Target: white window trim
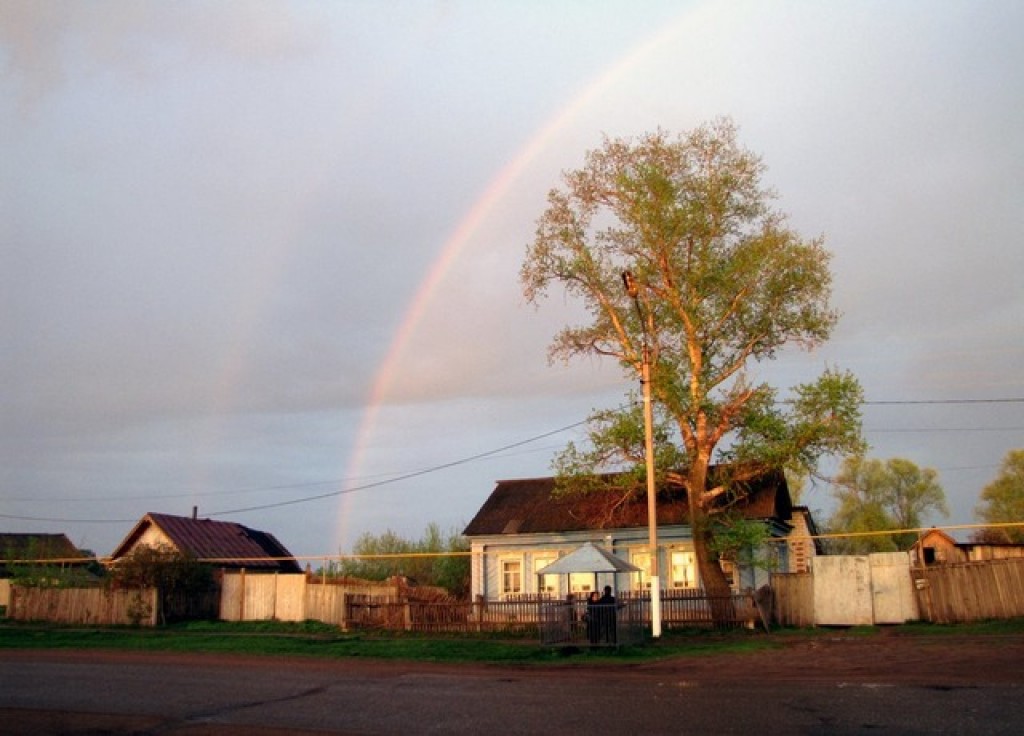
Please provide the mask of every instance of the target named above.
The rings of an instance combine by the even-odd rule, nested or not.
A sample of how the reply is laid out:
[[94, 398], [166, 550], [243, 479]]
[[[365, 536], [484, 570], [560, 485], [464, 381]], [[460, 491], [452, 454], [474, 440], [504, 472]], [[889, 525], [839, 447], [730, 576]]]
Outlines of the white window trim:
[[557, 551], [551, 551], [545, 552], [534, 553], [533, 558], [533, 579], [530, 587], [534, 589], [537, 594], [548, 594], [556, 597], [560, 595], [560, 576], [556, 575], [547, 575], [542, 577], [551, 579], [553, 583], [553, 590], [543, 590], [541, 587], [544, 581], [537, 573], [537, 571], [555, 562], [559, 557]]
[[[669, 552], [669, 570], [668, 581], [671, 588], [677, 590], [691, 590], [699, 587], [699, 571], [697, 567], [695, 552], [692, 547], [687, 547], [682, 546], [671, 548]], [[689, 563], [684, 566], [690, 569], [690, 579], [681, 581], [676, 579], [675, 574], [676, 568], [675, 555], [689, 555], [690, 559]]]
[[[505, 598], [511, 595], [520, 595], [524, 593], [524, 561], [522, 555], [501, 555], [498, 560], [498, 579], [497, 584], [499, 596]], [[510, 591], [506, 590], [506, 565], [511, 563], [518, 565], [519, 587], [518, 591]]]
[[630, 563], [641, 569], [634, 589], [638, 591], [648, 591], [651, 589], [650, 572], [650, 563], [651, 559], [649, 547], [635, 548], [629, 551]]

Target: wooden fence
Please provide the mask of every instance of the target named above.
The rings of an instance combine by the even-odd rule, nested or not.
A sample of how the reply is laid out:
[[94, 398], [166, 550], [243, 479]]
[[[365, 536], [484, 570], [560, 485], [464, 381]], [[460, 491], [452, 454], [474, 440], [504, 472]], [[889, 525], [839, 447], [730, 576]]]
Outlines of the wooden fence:
[[156, 589], [128, 590], [111, 590], [97, 587], [89, 588], [49, 588], [25, 587], [14, 585], [11, 589], [7, 617], [14, 620], [27, 621], [45, 621], [72, 624], [109, 625], [138, 625], [155, 626], [159, 615], [159, 598]]
[[[490, 632], [527, 633], [535, 631], [551, 617], [543, 614], [544, 607], [559, 606], [561, 611], [572, 609], [569, 621], [582, 621], [587, 602], [582, 599], [569, 603], [544, 596], [522, 596], [506, 601], [440, 602], [409, 601], [370, 595], [350, 595], [346, 597], [346, 626], [352, 628], [402, 629], [427, 633]], [[662, 628], [712, 627], [716, 625], [729, 627], [752, 626], [760, 619], [752, 594], [746, 593], [713, 598], [698, 590], [663, 591], [662, 604]], [[629, 608], [628, 621], [642, 628], [650, 627], [650, 598], [648, 593], [623, 593], [618, 601]], [[725, 614], [723, 620], [715, 621], [716, 606], [719, 614]]]
[[381, 607], [399, 601], [400, 591], [397, 582], [367, 583], [310, 577], [303, 574], [255, 574], [243, 572], [225, 573], [222, 580], [219, 618], [228, 621], [271, 620], [297, 622], [313, 620], [345, 627], [362, 622], [372, 626], [379, 618], [388, 616]]
[[772, 593], [772, 618], [775, 624], [782, 626], [801, 627], [814, 627], [814, 581], [811, 573], [772, 573], [770, 585]]
[[986, 619], [1003, 619], [1024, 616], [1024, 559], [1014, 558], [987, 561], [934, 565], [912, 569], [911, 573], [915, 584], [919, 608], [922, 618], [933, 623], [951, 623], [968, 622]]
[[[745, 592], [722, 596], [711, 596], [699, 588], [661, 591], [661, 615], [663, 628], [726, 627], [754, 626], [760, 618], [752, 593]], [[622, 592], [620, 600], [640, 602], [640, 619], [649, 625], [651, 619], [649, 591], [635, 592]]]

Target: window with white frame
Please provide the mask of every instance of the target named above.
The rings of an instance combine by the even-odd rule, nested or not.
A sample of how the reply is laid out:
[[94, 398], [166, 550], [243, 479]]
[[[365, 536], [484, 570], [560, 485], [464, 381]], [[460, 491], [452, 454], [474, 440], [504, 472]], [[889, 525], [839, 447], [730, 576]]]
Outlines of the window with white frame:
[[697, 574], [695, 560], [693, 551], [685, 550], [672, 550], [671, 555], [670, 586], [674, 589], [692, 589], [697, 587]]
[[501, 560], [500, 566], [501, 578], [501, 593], [503, 596], [514, 595], [522, 593], [522, 560], [517, 558], [507, 558]]
[[637, 590], [650, 590], [651, 586], [651, 556], [649, 550], [640, 550], [632, 551], [630, 555], [630, 560], [632, 564], [640, 569], [639, 579], [637, 583]]
[[553, 554], [544, 554], [540, 555], [534, 555], [533, 562], [534, 578], [537, 579], [538, 593], [557, 596], [559, 592], [559, 575], [548, 575], [538, 576], [537, 572], [542, 569], [553, 563], [557, 560], [557, 555]]

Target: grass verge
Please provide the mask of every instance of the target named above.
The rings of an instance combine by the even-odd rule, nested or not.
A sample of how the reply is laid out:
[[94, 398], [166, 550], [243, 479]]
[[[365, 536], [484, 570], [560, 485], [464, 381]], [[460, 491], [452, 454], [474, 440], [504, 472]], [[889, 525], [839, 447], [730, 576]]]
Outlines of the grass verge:
[[342, 632], [336, 627], [316, 622], [294, 623], [266, 622], [194, 622], [153, 629], [120, 627], [90, 628], [8, 622], [0, 625], [0, 649], [102, 649], [145, 652], [209, 653], [266, 656], [296, 656], [337, 659], [364, 658], [444, 663], [463, 663], [509, 665], [551, 665], [593, 663], [638, 663], [668, 658], [718, 656], [780, 648], [820, 637], [868, 637], [877, 635], [920, 636], [938, 635], [999, 636], [1024, 634], [1024, 619], [946, 626], [917, 623], [896, 627], [857, 627], [853, 628], [783, 629], [770, 633], [745, 631], [667, 630], [660, 639], [640, 646], [592, 650], [586, 647], [544, 648], [534, 637], [427, 635], [393, 632]]
[[515, 664], [537, 665], [594, 662], [639, 662], [677, 656], [701, 656], [759, 650], [781, 645], [771, 635], [741, 631], [719, 633], [706, 631], [668, 632], [658, 641], [639, 646], [592, 650], [586, 647], [544, 648], [532, 637], [503, 637], [407, 634], [398, 632], [342, 632], [335, 627], [313, 622], [294, 624], [271, 622], [230, 623], [226, 622], [195, 622], [152, 629], [121, 627], [69, 627], [50, 625], [8, 623], [0, 626], [0, 649], [108, 649], [125, 651], [234, 654], [265, 656], [303, 656], [323, 658], [366, 658], [446, 663]]

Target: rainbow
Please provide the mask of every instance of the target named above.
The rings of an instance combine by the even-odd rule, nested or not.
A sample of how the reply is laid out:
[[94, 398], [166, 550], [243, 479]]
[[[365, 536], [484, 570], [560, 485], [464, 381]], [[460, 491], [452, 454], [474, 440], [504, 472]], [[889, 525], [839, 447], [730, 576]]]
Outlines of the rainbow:
[[[563, 107], [542, 125], [508, 163], [499, 171], [455, 228], [444, 244], [415, 293], [376, 372], [359, 425], [344, 477], [351, 478], [359, 477], [369, 443], [376, 429], [378, 414], [392, 387], [398, 367], [402, 365], [406, 348], [417, 329], [445, 276], [491, 213], [521, 175], [546, 149], [558, 133], [564, 129], [605, 91], [624, 78], [655, 51], [673, 39], [696, 20], [696, 10], [691, 8], [634, 47], [600, 73]], [[348, 514], [351, 496], [343, 493], [339, 507], [336, 546], [341, 549], [347, 530]], [[708, 10], [709, 2], [701, 10]]]

